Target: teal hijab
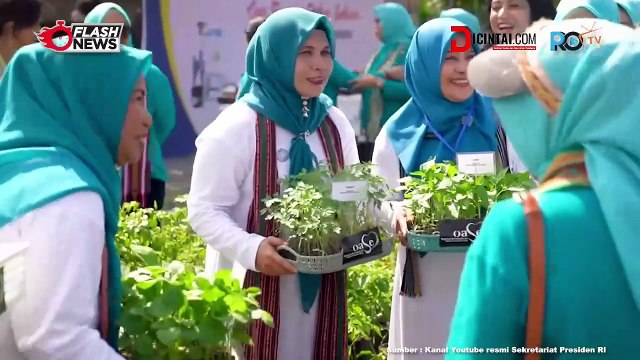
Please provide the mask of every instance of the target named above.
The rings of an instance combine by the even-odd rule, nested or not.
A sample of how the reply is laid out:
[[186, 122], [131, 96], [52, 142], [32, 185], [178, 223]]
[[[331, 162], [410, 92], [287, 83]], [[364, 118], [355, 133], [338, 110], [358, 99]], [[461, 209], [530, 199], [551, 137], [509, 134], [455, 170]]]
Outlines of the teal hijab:
[[638, 119], [637, 112], [640, 107], [640, 94], [636, 88], [640, 81], [640, 74], [637, 67], [640, 62], [640, 34], [622, 25], [602, 22], [596, 27], [606, 29], [603, 38], [608, 39], [598, 47], [590, 46], [577, 51], [564, 53], [560, 56], [547, 45], [538, 46], [536, 55], [546, 75], [558, 90], [563, 93], [561, 104], [556, 115], [552, 117], [531, 94], [525, 93], [494, 100], [494, 106], [509, 137], [525, 165], [537, 177], [543, 175], [555, 156], [564, 151], [579, 148], [584, 149], [586, 163], [592, 188], [598, 198], [630, 285], [636, 303], [640, 310], [640, 244], [635, 223], [624, 214], [640, 214], [640, 143], [637, 138]]
[[[106, 2], [98, 5], [86, 15], [84, 22], [89, 23], [95, 24], [102, 23], [104, 19], [108, 12], [112, 10], [116, 11], [122, 15], [125, 20], [126, 25], [131, 28], [131, 21], [127, 13], [121, 6], [111, 2]], [[131, 34], [127, 43], [128, 46], [132, 46], [133, 42]]]
[[[149, 142], [148, 146], [151, 165], [151, 178], [167, 181], [169, 177], [167, 168], [162, 153], [162, 142], [169, 136], [171, 131], [175, 125], [175, 109], [173, 91], [170, 82], [166, 76], [156, 65], [152, 64], [149, 69], [145, 77], [147, 85], [147, 102], [148, 110], [153, 119], [153, 125], [150, 131]], [[111, 2], [107, 2], [98, 5], [85, 17], [85, 23], [102, 23], [104, 19], [111, 10], [116, 11], [122, 15], [125, 21], [126, 26], [131, 27], [132, 25], [129, 17], [124, 9], [120, 6]], [[133, 37], [130, 33], [127, 45], [132, 47], [133, 41]]]
[[[408, 47], [415, 32], [416, 28], [410, 15], [404, 6], [397, 3], [388, 2], [374, 6], [374, 13], [375, 17], [382, 27], [381, 41], [382, 45], [376, 53], [368, 66], [367, 73], [384, 79], [384, 74], [381, 67], [390, 60], [393, 61], [393, 65], [403, 65], [403, 62], [398, 61], [401, 56], [397, 56], [395, 60], [391, 58], [395, 51]], [[371, 120], [371, 102], [376, 101], [374, 96], [376, 92], [380, 92], [380, 89], [366, 89], [362, 91], [361, 124], [361, 129], [367, 129]], [[375, 116], [381, 116], [380, 127], [386, 122], [389, 115], [385, 114], [383, 109], [382, 114]]]
[[472, 32], [477, 34], [481, 32], [481, 28], [480, 23], [477, 17], [471, 13], [461, 8], [452, 8], [450, 9], [444, 10], [441, 12], [439, 17], [453, 18], [461, 22], [467, 26]]
[[374, 6], [374, 12], [376, 17], [382, 25], [382, 36], [383, 49], [388, 48], [393, 51], [397, 46], [410, 43], [416, 29], [412, 19], [405, 7], [397, 3], [390, 2]]
[[629, 16], [636, 27], [640, 25], [640, 0], [616, 0], [617, 4], [625, 10]]
[[[295, 135], [291, 143], [289, 151], [290, 166], [289, 175], [295, 175], [305, 170], [311, 170], [317, 167], [317, 159], [306, 140], [306, 135], [314, 133], [325, 119], [332, 104], [331, 100], [323, 94], [316, 98], [308, 99], [308, 117], [303, 116], [303, 101], [294, 86], [295, 64], [300, 47], [304, 44], [313, 31], [318, 29], [325, 31], [330, 44], [331, 56], [335, 57], [335, 44], [332, 26], [325, 16], [300, 8], [285, 8], [274, 13], [260, 26], [250, 42], [246, 57], [246, 74], [253, 83], [248, 93], [238, 100], [247, 103], [253, 110], [271, 120], [281, 127]], [[303, 309], [307, 312], [311, 309], [321, 284], [321, 275], [299, 274]]]
[[403, 5], [395, 3], [384, 3], [374, 7], [374, 13], [382, 28], [382, 33], [381, 38], [382, 45], [370, 68], [369, 72], [374, 74], [378, 72], [380, 67], [386, 62], [390, 54], [400, 46], [409, 44], [416, 30], [410, 15]]
[[[489, 105], [484, 98], [474, 92], [470, 98], [462, 102], [453, 102], [446, 99], [441, 91], [441, 69], [450, 48], [451, 39], [456, 35], [451, 32], [451, 26], [463, 26], [460, 21], [450, 18], [436, 18], [422, 25], [417, 31], [409, 48], [405, 68], [405, 80], [412, 98], [390, 118], [386, 126], [387, 135], [404, 169], [408, 173], [418, 170], [421, 164], [433, 156], [438, 161], [455, 160], [456, 154], [440, 140], [425, 140], [427, 134], [439, 133], [449, 145], [459, 152], [495, 151], [497, 146], [496, 134], [497, 126]], [[465, 127], [462, 120], [471, 114], [473, 118], [470, 126]]]
[[607, 20], [612, 22], [619, 23], [620, 21], [619, 13], [617, 5], [614, 0], [562, 0], [557, 7], [555, 20], [564, 20], [573, 11], [579, 8], [583, 8], [593, 13], [596, 18]]
[[34, 209], [40, 208], [65, 196], [79, 191], [91, 191], [100, 194], [104, 205], [106, 229], [106, 245], [109, 256], [109, 343], [117, 350], [118, 330], [116, 323], [120, 311], [121, 291], [120, 262], [115, 242], [118, 224], [121, 184], [116, 167], [118, 148], [131, 94], [138, 78], [145, 73], [151, 63], [151, 53], [124, 46], [119, 54], [68, 54], [49, 51], [37, 43], [20, 49], [12, 59], [0, 84], [0, 154], [0, 228]]

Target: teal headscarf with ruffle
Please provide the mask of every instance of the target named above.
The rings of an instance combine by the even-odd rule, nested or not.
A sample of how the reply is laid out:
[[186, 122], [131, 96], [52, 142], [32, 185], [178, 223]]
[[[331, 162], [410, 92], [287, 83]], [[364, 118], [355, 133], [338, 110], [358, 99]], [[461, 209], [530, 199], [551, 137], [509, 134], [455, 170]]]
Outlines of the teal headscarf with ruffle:
[[616, 0], [617, 4], [625, 10], [629, 16], [631, 20], [636, 27], [640, 26], [640, 0]]
[[[176, 116], [175, 101], [171, 84], [168, 78], [157, 66], [152, 64], [148, 71], [146, 76], [147, 88], [147, 102], [148, 110], [151, 115], [153, 120], [153, 124], [150, 130], [148, 147], [151, 166], [151, 178], [167, 181], [169, 178], [167, 167], [163, 156], [162, 145], [166, 140], [175, 126], [176, 120]], [[127, 26], [132, 27], [130, 19], [125, 10], [120, 6], [111, 2], [105, 2], [95, 7], [85, 18], [85, 23], [102, 23], [104, 19], [110, 11], [114, 10], [122, 15]], [[127, 45], [132, 46], [133, 42], [133, 37], [130, 33]]]
[[[546, 41], [538, 46], [535, 54], [536, 62], [555, 88], [562, 94], [560, 106], [556, 114], [551, 116], [529, 92], [501, 98], [494, 99], [494, 106], [510, 139], [516, 148], [524, 164], [537, 177], [542, 176], [557, 155], [568, 150], [583, 149], [591, 186], [599, 201], [629, 283], [634, 299], [640, 311], [640, 244], [635, 223], [626, 214], [640, 214], [640, 142], [637, 137], [638, 113], [640, 106], [640, 92], [636, 91], [640, 80], [638, 69], [640, 62], [640, 33], [625, 26], [599, 20], [595, 25], [599, 30], [603, 40], [599, 46], [586, 46], [576, 51], [559, 53], [551, 50], [548, 36], [538, 36]], [[571, 20], [571, 28], [579, 28], [580, 20]], [[584, 25], [593, 26], [592, 20], [585, 20]], [[565, 31], [562, 26], [557, 31]]]
[[106, 245], [108, 252], [109, 342], [116, 350], [119, 328], [116, 323], [121, 308], [121, 265], [115, 242], [118, 223], [121, 194], [121, 182], [116, 166], [119, 145], [131, 94], [138, 79], [145, 74], [151, 62], [150, 52], [123, 46], [120, 53], [96, 54], [57, 53], [45, 48], [39, 43], [21, 48], [12, 58], [0, 83], [0, 196], [0, 228], [30, 212], [75, 192], [90, 191], [98, 193], [104, 202]]

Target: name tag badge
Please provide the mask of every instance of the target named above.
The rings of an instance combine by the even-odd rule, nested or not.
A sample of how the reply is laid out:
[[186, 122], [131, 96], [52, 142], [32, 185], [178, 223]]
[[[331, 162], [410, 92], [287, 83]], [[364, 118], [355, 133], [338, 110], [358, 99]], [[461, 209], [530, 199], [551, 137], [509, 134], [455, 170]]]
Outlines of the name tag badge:
[[337, 181], [332, 183], [332, 193], [331, 195], [332, 199], [342, 202], [363, 201], [367, 199], [368, 195], [368, 183], [365, 181]]
[[478, 152], [474, 153], [456, 153], [456, 161], [458, 168], [458, 172], [469, 175], [494, 175], [497, 173], [495, 153], [493, 152]]

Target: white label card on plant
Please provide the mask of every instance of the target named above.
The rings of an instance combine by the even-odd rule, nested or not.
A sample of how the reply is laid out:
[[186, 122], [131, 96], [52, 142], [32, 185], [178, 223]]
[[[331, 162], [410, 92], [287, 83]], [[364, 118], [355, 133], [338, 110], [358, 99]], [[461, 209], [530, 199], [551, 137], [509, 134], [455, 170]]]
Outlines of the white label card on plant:
[[336, 181], [332, 183], [332, 193], [331, 195], [332, 199], [343, 202], [362, 201], [366, 200], [368, 196], [368, 185], [367, 181]]
[[476, 152], [474, 153], [456, 153], [456, 161], [459, 172], [468, 175], [495, 175], [497, 171], [496, 166], [495, 152]]

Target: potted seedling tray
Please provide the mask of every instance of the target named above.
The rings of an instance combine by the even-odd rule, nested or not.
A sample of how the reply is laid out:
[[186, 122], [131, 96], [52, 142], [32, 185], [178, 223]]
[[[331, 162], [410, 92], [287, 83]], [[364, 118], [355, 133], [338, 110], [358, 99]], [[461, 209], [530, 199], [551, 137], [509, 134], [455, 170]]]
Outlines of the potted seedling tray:
[[301, 255], [291, 248], [285, 245], [283, 245], [278, 248], [280, 255], [293, 264], [299, 272], [313, 274], [323, 274], [336, 272], [379, 259], [388, 255], [393, 251], [393, 243], [391, 238], [383, 239], [379, 228], [372, 228], [342, 239], [342, 244], [341, 249], [337, 254], [312, 256]]
[[479, 233], [482, 220], [478, 219], [469, 220], [459, 219], [443, 220], [438, 223], [438, 231], [431, 234], [409, 231], [407, 237], [408, 247], [413, 250], [420, 252], [466, 252]]
[[347, 167], [336, 174], [332, 174], [325, 165], [311, 172], [287, 179], [281, 183], [279, 196], [265, 199], [267, 219], [278, 223], [279, 237], [289, 242], [278, 248], [280, 255], [293, 264], [301, 273], [320, 274], [336, 272], [390, 255], [393, 247], [392, 239], [384, 233], [379, 225], [379, 209], [388, 192], [384, 187], [384, 179], [371, 174], [371, 164], [358, 164]]
[[412, 227], [407, 236], [408, 248], [420, 252], [466, 252], [478, 236], [484, 217], [496, 202], [512, 197], [514, 193], [527, 190], [535, 186], [528, 174], [512, 174], [503, 169], [494, 175], [474, 175], [459, 172], [455, 164], [449, 162], [437, 163], [433, 160], [429, 160], [421, 166], [420, 170], [401, 180], [402, 184], [396, 191], [404, 194], [404, 207], [410, 211], [412, 218]]

